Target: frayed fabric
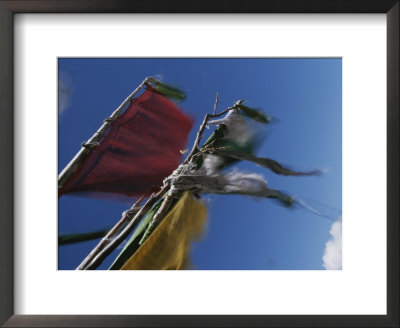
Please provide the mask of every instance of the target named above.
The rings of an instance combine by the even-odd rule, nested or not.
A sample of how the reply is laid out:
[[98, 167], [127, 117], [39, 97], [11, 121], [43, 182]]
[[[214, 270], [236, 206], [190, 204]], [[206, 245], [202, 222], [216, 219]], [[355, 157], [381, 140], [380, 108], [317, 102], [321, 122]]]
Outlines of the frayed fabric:
[[229, 140], [234, 142], [241, 146], [243, 146], [253, 141], [260, 129], [256, 125], [256, 123], [251, 122], [248, 120], [235, 109], [229, 112], [224, 118], [208, 122], [208, 124], [214, 125], [218, 125], [223, 124], [227, 127], [227, 131], [224, 137]]
[[223, 166], [224, 159], [219, 156], [218, 156], [211, 154], [207, 154], [203, 156], [203, 162], [202, 167], [195, 173], [198, 175], [203, 175], [212, 176], [217, 174], [222, 164]]
[[221, 174], [212, 176], [188, 174], [171, 177], [170, 182], [173, 189], [181, 191], [189, 190], [201, 193], [232, 194], [240, 194], [270, 198], [271, 197], [275, 198], [280, 196], [280, 193], [267, 187], [267, 183], [262, 176], [254, 173], [247, 173], [235, 170], [226, 174]]

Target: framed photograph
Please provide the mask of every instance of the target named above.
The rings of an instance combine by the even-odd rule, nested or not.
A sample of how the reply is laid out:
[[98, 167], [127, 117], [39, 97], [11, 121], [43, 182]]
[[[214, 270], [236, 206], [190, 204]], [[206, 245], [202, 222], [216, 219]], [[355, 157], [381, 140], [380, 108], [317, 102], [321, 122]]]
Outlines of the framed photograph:
[[[173, 183], [174, 201], [178, 201], [187, 190], [197, 195], [170, 206], [168, 213], [186, 204], [194, 214], [193, 223], [186, 214], [182, 226], [179, 218], [169, 217], [144, 246], [135, 246], [134, 238], [146, 240], [138, 226], [132, 239], [115, 246], [115, 251], [91, 267], [103, 270], [110, 268], [220, 270], [341, 270], [342, 131], [341, 58], [70, 58], [58, 58], [59, 93], [58, 150], [60, 179], [58, 210], [59, 249], [58, 256], [58, 270], [83, 269], [88, 255], [99, 242], [99, 235], [117, 222], [123, 212], [133, 205], [136, 199], [154, 185], [159, 186], [178, 167], [194, 144], [207, 109], [212, 114], [217, 90], [218, 100], [215, 116], [236, 104], [238, 96], [247, 100], [226, 114], [209, 120], [209, 128], [202, 131], [202, 144], [216, 136], [208, 154], [203, 154], [195, 168], [181, 169], [197, 181], [221, 184], [222, 189], [204, 185], [204, 190], [189, 186], [179, 186], [178, 180]], [[71, 161], [86, 135], [90, 135], [94, 120], [103, 123], [99, 116], [109, 117], [115, 97], [127, 98], [132, 84], [141, 85], [141, 77], [149, 74], [153, 76], [139, 91], [95, 149], [81, 148], [88, 153], [80, 169], [67, 180], [62, 177], [68, 174]], [[145, 261], [139, 266], [127, 261], [135, 252], [135, 257], [163, 258], [162, 262], [152, 263]], [[222, 127], [212, 128], [222, 123], [227, 132], [222, 136], [216, 137]], [[107, 97], [99, 97], [98, 89], [107, 90]], [[175, 226], [173, 233], [164, 231], [167, 226]], [[167, 81], [173, 81], [183, 89], [171, 86]], [[334, 238], [328, 233], [336, 229]], [[162, 246], [163, 235], [167, 243]], [[166, 253], [161, 257], [160, 249]]]
[[[323, 327], [327, 326], [398, 327], [398, 221], [399, 1], [289, 1], [188, 3], [177, 1], [138, 2], [93, 1], [88, 4], [65, 1], [1, 1], [1, 49], [2, 79], [2, 110], [1, 205], [1, 325], [8, 326], [203, 326]], [[154, 194], [135, 207], [130, 200]]]

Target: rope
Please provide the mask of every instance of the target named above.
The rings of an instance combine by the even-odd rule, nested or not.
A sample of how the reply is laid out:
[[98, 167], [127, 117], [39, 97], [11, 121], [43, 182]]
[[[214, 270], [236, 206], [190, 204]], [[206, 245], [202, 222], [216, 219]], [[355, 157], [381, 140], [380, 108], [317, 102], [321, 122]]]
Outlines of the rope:
[[81, 146], [87, 149], [93, 149], [93, 148], [98, 146], [101, 144], [98, 142], [93, 142], [91, 143], [83, 142], [82, 141]]

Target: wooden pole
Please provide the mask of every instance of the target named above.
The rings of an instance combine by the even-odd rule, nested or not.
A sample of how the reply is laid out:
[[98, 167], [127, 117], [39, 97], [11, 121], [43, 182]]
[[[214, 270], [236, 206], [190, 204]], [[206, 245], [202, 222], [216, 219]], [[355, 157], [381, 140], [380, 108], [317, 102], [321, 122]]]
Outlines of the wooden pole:
[[88, 264], [97, 256], [99, 252], [103, 249], [109, 244], [110, 244], [113, 237], [118, 233], [119, 233], [123, 226], [131, 220], [135, 216], [140, 209], [140, 202], [144, 199], [144, 195], [136, 201], [128, 211], [123, 211], [121, 219], [117, 223], [107, 234], [89, 254], [82, 262], [77, 268], [77, 270], [81, 270], [85, 269]]
[[58, 189], [60, 190], [72, 175], [75, 173], [79, 166], [84, 160], [91, 152], [94, 146], [98, 145], [100, 141], [111, 126], [112, 122], [119, 116], [126, 106], [137, 94], [145, 85], [146, 83], [157, 82], [153, 77], [147, 77], [122, 103], [111, 115], [111, 116], [106, 119], [103, 124], [91, 138], [87, 142], [82, 144], [82, 148], [80, 150], [61, 172], [58, 177]]
[[113, 250], [114, 250], [127, 238], [129, 234], [136, 226], [139, 222], [143, 215], [145, 215], [151, 207], [163, 194], [169, 187], [167, 183], [158, 193], [153, 193], [147, 201], [139, 210], [134, 216], [125, 228], [107, 245], [103, 248], [99, 249], [99, 251], [89, 256], [84, 261], [85, 265], [81, 264], [76, 270], [95, 270]]

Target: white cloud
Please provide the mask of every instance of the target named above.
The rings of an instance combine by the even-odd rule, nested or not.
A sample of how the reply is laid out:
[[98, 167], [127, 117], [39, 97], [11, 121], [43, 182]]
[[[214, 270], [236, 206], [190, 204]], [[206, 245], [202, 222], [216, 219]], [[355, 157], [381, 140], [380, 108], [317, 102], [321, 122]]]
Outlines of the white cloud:
[[71, 75], [68, 73], [64, 71], [60, 71], [59, 73], [58, 86], [58, 113], [60, 114], [65, 111], [68, 107], [70, 103], [70, 99], [72, 91], [73, 84]]
[[325, 269], [330, 270], [342, 270], [342, 220], [341, 215], [332, 225], [330, 231], [332, 237], [326, 244], [325, 251], [323, 257], [323, 265]]

